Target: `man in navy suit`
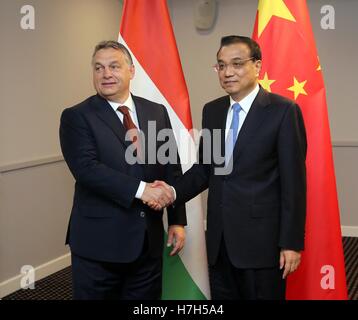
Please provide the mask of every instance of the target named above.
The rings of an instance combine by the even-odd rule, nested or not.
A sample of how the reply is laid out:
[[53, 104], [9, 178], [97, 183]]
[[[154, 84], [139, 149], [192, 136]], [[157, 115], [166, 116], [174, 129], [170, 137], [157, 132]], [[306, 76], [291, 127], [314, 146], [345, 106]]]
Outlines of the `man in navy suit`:
[[[207, 245], [212, 299], [285, 299], [285, 277], [298, 268], [304, 244], [304, 234], [306, 207], [306, 176], [305, 161], [307, 144], [304, 123], [300, 109], [296, 103], [281, 96], [267, 92], [258, 83], [258, 78], [261, 68], [261, 51], [257, 43], [248, 37], [236, 36], [223, 37], [217, 56], [216, 70], [222, 87], [228, 95], [207, 103], [203, 108], [202, 128], [211, 133], [211, 141], [201, 142], [199, 162], [184, 174], [174, 185], [177, 205], [186, 202], [209, 187], [207, 211]], [[207, 154], [209, 149], [218, 150], [226, 159], [224, 166], [216, 161], [215, 154]], [[222, 131], [221, 149], [214, 137], [214, 130]], [[157, 181], [156, 185], [165, 186], [170, 193], [171, 188]], [[211, 159], [210, 163], [204, 162], [204, 158]], [[212, 148], [204, 148], [210, 144]]]
[[[60, 136], [62, 152], [70, 170], [76, 180], [73, 204], [66, 242], [70, 245], [72, 261], [74, 299], [159, 299], [161, 295], [163, 242], [164, 234], [162, 216], [144, 204], [154, 200], [162, 206], [169, 205], [171, 193], [162, 188], [152, 188], [150, 183], [144, 182], [159, 179], [172, 183], [181, 173], [180, 163], [163, 165], [156, 161], [147, 165], [145, 160], [147, 153], [139, 141], [139, 130], [147, 137], [149, 121], [153, 121], [157, 131], [171, 128], [168, 114], [164, 106], [130, 94], [130, 81], [134, 76], [134, 67], [130, 53], [125, 46], [114, 41], [103, 41], [96, 46], [92, 59], [93, 81], [97, 94], [71, 108], [64, 110], [61, 117]], [[173, 245], [172, 256], [180, 251], [184, 244], [185, 236], [186, 215], [184, 206], [168, 207], [168, 245]], [[140, 156], [141, 160], [134, 163], [129, 163], [126, 152], [133, 145], [133, 156]], [[138, 135], [128, 135], [133, 141], [126, 141], [126, 134], [134, 131]], [[156, 141], [154, 146], [158, 149], [164, 142]]]

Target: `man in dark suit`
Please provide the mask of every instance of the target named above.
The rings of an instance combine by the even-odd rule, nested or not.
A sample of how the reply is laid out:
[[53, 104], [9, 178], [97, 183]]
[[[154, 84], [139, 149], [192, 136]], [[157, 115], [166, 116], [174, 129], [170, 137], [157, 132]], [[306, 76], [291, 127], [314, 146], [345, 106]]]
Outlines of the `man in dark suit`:
[[[176, 205], [184, 203], [209, 187], [207, 221], [207, 245], [212, 299], [285, 299], [285, 277], [296, 270], [300, 262], [300, 252], [304, 246], [304, 234], [306, 203], [306, 172], [305, 167], [306, 147], [306, 137], [304, 124], [301, 112], [297, 104], [281, 96], [267, 92], [258, 83], [258, 77], [261, 67], [261, 51], [257, 43], [250, 38], [238, 36], [223, 37], [217, 56], [216, 70], [222, 87], [229, 95], [207, 103], [203, 109], [202, 128], [210, 132], [212, 137], [209, 142], [202, 139], [200, 149], [200, 161], [189, 170], [173, 185], [176, 192]], [[218, 148], [224, 154], [226, 160], [223, 169], [220, 163], [215, 163], [215, 152]], [[222, 131], [221, 149], [214, 137], [214, 130]], [[214, 154], [207, 155], [209, 144]], [[210, 163], [205, 163], [204, 158], [211, 159]], [[165, 186], [164, 182], [155, 184]]]
[[[171, 164], [163, 165], [158, 162], [146, 164], [147, 149], [140, 142], [139, 130], [147, 137], [148, 122], [155, 121], [157, 131], [171, 128], [168, 115], [164, 106], [130, 94], [130, 81], [134, 76], [134, 67], [130, 53], [125, 46], [114, 41], [103, 41], [96, 46], [92, 60], [94, 86], [97, 93], [74, 107], [64, 110], [61, 117], [60, 138], [63, 155], [76, 181], [73, 204], [66, 242], [70, 245], [72, 261], [74, 299], [159, 299], [161, 295], [163, 242], [164, 231], [162, 220], [162, 210], [159, 215], [143, 203], [155, 200], [163, 206], [168, 205], [170, 195], [164, 188], [152, 188], [150, 183], [143, 182], [162, 179], [170, 183], [181, 174], [180, 164]], [[176, 254], [184, 246], [186, 217], [184, 206], [168, 209], [168, 245], [173, 245], [172, 255]], [[133, 157], [139, 157], [134, 164], [129, 162], [131, 146]], [[154, 142], [157, 149], [165, 142]]]

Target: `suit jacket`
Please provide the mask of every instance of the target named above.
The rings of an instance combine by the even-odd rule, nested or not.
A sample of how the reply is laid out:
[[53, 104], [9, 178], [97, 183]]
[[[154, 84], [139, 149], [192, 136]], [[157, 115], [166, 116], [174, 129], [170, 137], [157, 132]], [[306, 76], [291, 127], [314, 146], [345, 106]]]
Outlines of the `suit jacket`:
[[[292, 101], [278, 95], [269, 93], [260, 88], [241, 129], [233, 151], [233, 171], [226, 175], [217, 175], [215, 170], [219, 167], [211, 156], [211, 164], [203, 164], [203, 141], [201, 141], [199, 162], [186, 172], [174, 185], [177, 195], [177, 204], [187, 201], [208, 187], [209, 189], [207, 208], [207, 247], [209, 264], [214, 264], [217, 258], [220, 242], [223, 236], [231, 262], [238, 268], [256, 268], [278, 266], [280, 248], [299, 250], [303, 249], [306, 205], [306, 172], [305, 168], [306, 146], [306, 137], [303, 119], [299, 107]], [[203, 110], [202, 127], [208, 129], [212, 134], [214, 129], [222, 131], [221, 144], [224, 150], [225, 146], [224, 137], [227, 113], [230, 105], [229, 95], [207, 103]], [[217, 141], [211, 139], [212, 150]]]
[[[163, 234], [162, 214], [151, 210], [135, 197], [139, 184], [141, 180], [149, 182], [162, 179], [172, 183], [181, 173], [180, 164], [162, 165], [157, 162], [153, 164], [139, 164], [129, 165], [125, 159], [125, 151], [130, 142], [124, 140], [126, 131], [122, 123], [108, 102], [98, 95], [94, 95], [76, 106], [64, 110], [61, 117], [60, 134], [60, 139], [62, 151], [69, 168], [76, 180], [73, 204], [66, 240], [69, 244], [72, 252], [84, 257], [100, 261], [125, 263], [133, 261], [139, 256], [143, 246], [145, 234], [148, 233], [149, 248], [151, 255], [155, 257], [161, 256], [163, 252]], [[148, 138], [148, 121], [155, 121], [157, 131], [166, 128], [171, 128], [169, 118], [165, 107], [142, 98], [133, 96], [133, 100], [136, 108], [140, 129]], [[186, 218], [184, 206], [168, 209], [168, 224], [186, 224]], [[155, 143], [156, 150], [165, 142]]]

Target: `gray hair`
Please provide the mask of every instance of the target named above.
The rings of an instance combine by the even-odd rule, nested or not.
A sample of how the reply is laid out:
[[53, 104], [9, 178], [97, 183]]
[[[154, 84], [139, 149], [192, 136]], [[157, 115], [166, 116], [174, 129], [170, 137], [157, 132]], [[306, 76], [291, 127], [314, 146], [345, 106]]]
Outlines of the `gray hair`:
[[92, 56], [92, 61], [97, 52], [102, 49], [106, 49], [110, 48], [121, 51], [126, 57], [126, 59], [129, 65], [133, 65], [133, 61], [130, 53], [128, 49], [122, 44], [116, 41], [110, 40], [104, 40], [106, 41], [102, 41], [95, 46], [94, 52]]

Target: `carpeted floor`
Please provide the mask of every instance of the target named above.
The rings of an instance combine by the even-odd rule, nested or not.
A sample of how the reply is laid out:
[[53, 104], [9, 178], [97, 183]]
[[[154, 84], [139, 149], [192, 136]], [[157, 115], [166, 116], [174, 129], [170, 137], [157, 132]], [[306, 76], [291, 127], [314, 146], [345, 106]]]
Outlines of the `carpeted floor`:
[[21, 289], [9, 295], [4, 297], [3, 300], [72, 300], [72, 286], [71, 271], [71, 267], [68, 267], [38, 281], [36, 281], [35, 285], [35, 289]]
[[346, 277], [347, 281], [348, 293], [350, 300], [358, 300], [358, 237], [343, 237], [343, 245], [345, 260]]
[[[3, 298], [3, 300], [72, 300], [71, 268], [68, 267], [43, 279], [36, 282], [35, 289], [19, 290]], [[348, 237], [343, 237], [343, 244], [345, 259], [346, 270], [349, 299], [352, 300], [358, 300], [358, 238]]]

